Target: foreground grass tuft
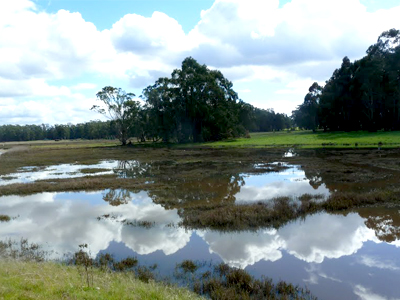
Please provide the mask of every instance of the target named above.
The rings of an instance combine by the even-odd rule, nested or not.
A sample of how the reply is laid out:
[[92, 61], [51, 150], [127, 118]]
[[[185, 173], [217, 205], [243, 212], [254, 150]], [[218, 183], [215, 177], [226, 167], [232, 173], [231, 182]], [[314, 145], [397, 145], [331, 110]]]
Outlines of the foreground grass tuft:
[[280, 280], [276, 285], [271, 279], [266, 278], [256, 279], [244, 270], [231, 267], [224, 263], [216, 264], [212, 269], [205, 272], [195, 272], [202, 267], [202, 262], [185, 261], [177, 265], [176, 272], [178, 277], [184, 278], [188, 276], [192, 278], [192, 287], [195, 292], [199, 294], [208, 296], [212, 299], [220, 300], [249, 299], [286, 299], [313, 300], [317, 299], [307, 288], [303, 288]]
[[153, 282], [145, 283], [136, 278], [133, 273], [116, 273], [104, 272], [99, 269], [93, 269], [93, 287], [87, 287], [81, 278], [76, 266], [67, 266], [60, 264], [49, 262], [42, 263], [32, 262], [23, 262], [16, 260], [0, 260], [0, 299], [92, 299], [202, 299], [193, 293], [185, 289], [173, 287], [163, 284]]

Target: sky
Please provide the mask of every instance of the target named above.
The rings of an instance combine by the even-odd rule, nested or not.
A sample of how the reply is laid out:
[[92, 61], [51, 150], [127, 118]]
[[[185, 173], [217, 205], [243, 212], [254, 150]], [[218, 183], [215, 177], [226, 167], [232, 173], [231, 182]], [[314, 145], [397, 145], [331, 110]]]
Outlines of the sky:
[[153, 84], [160, 77], [170, 76], [173, 70], [180, 67], [183, 60], [190, 56], [211, 69], [219, 69], [231, 82], [240, 99], [257, 107], [289, 115], [301, 103], [313, 82], [323, 84], [341, 64], [343, 57], [347, 56], [353, 61], [362, 58], [370, 45], [374, 44], [381, 33], [392, 28], [400, 29], [400, 0], [99, 0], [0, 0], [0, 124], [73, 124], [106, 119], [90, 109], [95, 104], [100, 104], [96, 98], [96, 93], [106, 86], [119, 87], [140, 97], [144, 88]]

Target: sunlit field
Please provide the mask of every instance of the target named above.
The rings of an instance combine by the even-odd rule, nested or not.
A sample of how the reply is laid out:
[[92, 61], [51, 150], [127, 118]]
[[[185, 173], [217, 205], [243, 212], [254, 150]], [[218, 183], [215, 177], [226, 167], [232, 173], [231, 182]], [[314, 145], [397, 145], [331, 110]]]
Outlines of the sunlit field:
[[400, 131], [374, 132], [367, 132], [363, 131], [355, 132], [317, 132], [315, 133], [311, 131], [281, 131], [279, 132], [271, 132], [251, 133], [249, 138], [242, 138], [227, 140], [211, 143], [206, 143], [203, 145], [209, 145], [215, 147], [270, 147], [291, 146], [307, 148], [318, 148], [329, 147], [338, 148], [371, 147], [398, 147], [400, 144]]

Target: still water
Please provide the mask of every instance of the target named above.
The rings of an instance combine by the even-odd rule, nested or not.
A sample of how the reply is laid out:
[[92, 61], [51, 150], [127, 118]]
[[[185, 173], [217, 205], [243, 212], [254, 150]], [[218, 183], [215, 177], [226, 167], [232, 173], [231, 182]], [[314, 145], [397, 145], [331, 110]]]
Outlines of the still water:
[[[30, 183], [38, 180], [55, 179], [70, 178], [74, 178], [86, 176], [95, 176], [102, 175], [113, 174], [113, 169], [117, 167], [118, 161], [111, 160], [113, 161], [101, 161], [100, 163], [91, 165], [69, 164], [62, 164], [50, 166], [42, 168], [36, 167], [24, 167], [19, 169], [18, 172], [4, 175], [0, 175], [0, 185], [4, 185], [16, 183]], [[99, 171], [88, 174], [83, 171], [95, 168], [100, 170]]]
[[[291, 283], [306, 286], [320, 299], [398, 299], [400, 295], [400, 239], [400, 209], [364, 209], [346, 214], [334, 214], [320, 213], [287, 224], [278, 229], [267, 228], [252, 232], [221, 232], [209, 230], [188, 230], [178, 226], [181, 220], [177, 209], [168, 209], [154, 202], [154, 195], [147, 191], [133, 192], [121, 190], [107, 190], [95, 192], [63, 193], [45, 193], [28, 196], [0, 196], [0, 212], [11, 217], [12, 221], [0, 223], [0, 240], [27, 238], [30, 242], [39, 244], [50, 251], [49, 258], [58, 259], [78, 250], [78, 244], [88, 243], [92, 257], [102, 252], [112, 253], [118, 260], [130, 256], [136, 256], [142, 264], [157, 264], [159, 273], [163, 276], [171, 275], [176, 264], [185, 259], [226, 263], [235, 267], [244, 268], [256, 277], [267, 276], [277, 281], [281, 279]], [[323, 183], [314, 184], [318, 179], [308, 179], [299, 166], [288, 166], [281, 171], [257, 174], [241, 173], [238, 188], [231, 193], [237, 203], [265, 200], [278, 196], [299, 195], [306, 193], [329, 195], [329, 191]], [[114, 171], [115, 162], [103, 163], [102, 168]], [[141, 221], [152, 222], [149, 228], [134, 225]], [[79, 165], [76, 172], [83, 168]]]
[[[365, 217], [363, 212], [345, 215], [317, 214], [289, 224], [278, 229], [265, 229], [254, 232], [224, 233], [215, 231], [189, 230], [170, 225], [179, 223], [180, 219], [175, 209], [166, 210], [160, 205], [154, 204], [145, 191], [130, 195], [130, 200], [125, 204], [114, 207], [103, 200], [107, 193], [102, 191], [93, 193], [45, 193], [25, 197], [11, 196], [0, 197], [0, 212], [15, 218], [11, 221], [0, 225], [0, 236], [3, 240], [9, 238], [18, 239], [22, 237], [39, 244], [52, 251], [51, 258], [61, 258], [64, 254], [76, 251], [80, 243], [88, 243], [93, 257], [102, 252], [113, 253], [117, 259], [136, 255], [141, 262], [150, 264], [157, 263], [160, 271], [167, 275], [172, 272], [176, 263], [184, 259], [222, 261], [236, 267], [244, 268], [257, 277], [264, 275], [277, 280], [281, 279], [301, 285], [307, 285], [313, 293], [323, 299], [370, 299], [366, 295], [375, 295], [375, 299], [393, 299], [400, 294], [400, 288], [397, 283], [400, 273], [400, 242], [395, 234], [397, 227], [394, 220], [399, 218], [399, 211], [394, 209], [380, 211], [376, 210], [374, 215]], [[144, 220], [154, 222], [154, 226], [148, 229], [142, 227], [122, 224], [122, 220], [137, 221]], [[111, 218], [100, 218], [105, 215], [111, 215]]]

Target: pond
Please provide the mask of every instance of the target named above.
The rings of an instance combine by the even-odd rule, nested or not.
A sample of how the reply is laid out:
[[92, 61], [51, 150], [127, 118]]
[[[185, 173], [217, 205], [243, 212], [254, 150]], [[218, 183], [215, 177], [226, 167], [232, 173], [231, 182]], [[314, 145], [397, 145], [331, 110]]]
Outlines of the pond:
[[[400, 295], [398, 280], [400, 273], [400, 217], [399, 208], [366, 208], [342, 214], [318, 213], [286, 224], [278, 228], [264, 228], [253, 231], [240, 231], [232, 232], [202, 229], [191, 229], [180, 227], [181, 217], [180, 210], [190, 203], [232, 200], [233, 206], [256, 201], [268, 201], [274, 197], [289, 196], [297, 197], [306, 193], [328, 197], [331, 192], [320, 177], [315, 174], [307, 177], [301, 166], [284, 163], [256, 163], [251, 170], [236, 168], [234, 172], [219, 172], [220, 177], [209, 171], [195, 179], [183, 176], [178, 179], [157, 173], [158, 167], [133, 161], [125, 162], [103, 161], [94, 165], [66, 165], [52, 166], [42, 169], [22, 169], [14, 175], [22, 182], [57, 176], [87, 176], [80, 171], [84, 169], [102, 169], [99, 173], [114, 174], [119, 177], [132, 178], [145, 175], [157, 181], [169, 182], [171, 189], [131, 191], [120, 189], [91, 192], [65, 192], [43, 193], [26, 196], [0, 196], [0, 213], [12, 217], [10, 222], [0, 222], [0, 240], [27, 238], [30, 242], [39, 244], [49, 251], [49, 258], [60, 259], [77, 251], [79, 244], [87, 243], [93, 257], [103, 253], [111, 253], [118, 259], [135, 256], [145, 265], [158, 264], [157, 271], [161, 277], [172, 275], [176, 264], [186, 259], [216, 263], [224, 262], [233, 267], [243, 268], [256, 277], [267, 276], [276, 281], [282, 279], [291, 283], [306, 286], [320, 299], [394, 299]], [[178, 204], [172, 205], [164, 199], [175, 199]]]
[[118, 166], [118, 161], [101, 161], [100, 163], [92, 165], [70, 164], [62, 164], [44, 167], [43, 168], [31, 166], [27, 167], [23, 167], [17, 170], [19, 172], [4, 175], [0, 175], [0, 185], [4, 185], [16, 183], [30, 183], [39, 180], [69, 178], [74, 178], [86, 176], [93, 176], [113, 174], [112, 170]]
[[316, 182], [323, 180], [320, 178], [314, 178], [308, 179], [306, 176], [304, 171], [298, 166], [279, 163], [286, 168], [278, 172], [265, 173], [254, 175], [241, 174], [244, 178], [244, 183], [240, 190], [240, 192], [235, 195], [237, 202], [250, 202], [266, 200], [277, 197], [290, 196], [300, 196], [304, 194], [319, 195], [328, 196], [330, 192], [323, 182], [321, 185], [312, 185]]

